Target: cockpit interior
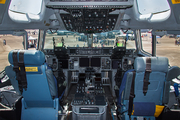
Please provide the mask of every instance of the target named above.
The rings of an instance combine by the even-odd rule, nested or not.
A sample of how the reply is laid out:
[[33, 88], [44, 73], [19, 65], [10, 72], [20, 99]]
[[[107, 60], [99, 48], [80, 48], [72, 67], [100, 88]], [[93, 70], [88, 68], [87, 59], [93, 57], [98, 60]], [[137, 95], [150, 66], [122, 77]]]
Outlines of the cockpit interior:
[[[8, 96], [6, 100], [1, 97], [0, 102], [0, 106], [6, 109], [0, 109], [0, 119], [5, 120], [37, 120], [35, 119], [44, 120], [89, 120], [93, 119], [98, 120], [166, 120], [171, 119], [176, 120], [180, 119], [180, 101], [177, 111], [168, 108], [170, 95], [169, 93], [172, 80], [180, 75], [180, 68], [177, 66], [170, 66], [167, 56], [157, 57], [156, 52], [157, 36], [163, 36], [171, 33], [178, 34], [180, 29], [180, 21], [179, 14], [180, 2], [177, 0], [150, 0], [73, 0], [0, 0], [0, 34], [9, 34], [17, 36], [23, 36], [22, 43], [24, 50], [10, 50], [8, 54], [8, 59], [9, 65], [1, 72], [3, 80], [7, 75], [10, 84], [13, 86], [13, 92], [1, 92], [2, 96]], [[151, 44], [150, 54], [142, 49], [142, 40], [141, 29], [147, 29], [152, 39], [149, 43]], [[29, 48], [28, 34], [26, 29], [38, 29], [37, 41], [31, 43], [35, 48], [33, 49]], [[8, 104], [8, 107], [2, 104]]]

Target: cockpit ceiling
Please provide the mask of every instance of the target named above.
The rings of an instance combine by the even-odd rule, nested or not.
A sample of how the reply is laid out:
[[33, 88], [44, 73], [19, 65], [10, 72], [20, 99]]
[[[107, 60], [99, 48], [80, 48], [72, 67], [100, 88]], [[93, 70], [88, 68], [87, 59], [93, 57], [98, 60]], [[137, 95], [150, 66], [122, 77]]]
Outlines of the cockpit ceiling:
[[[107, 31], [125, 29], [144, 29], [167, 30], [180, 30], [180, 20], [179, 16], [180, 12], [179, 13], [180, 4], [173, 4], [171, 0], [166, 1], [162, 0], [152, 0], [158, 4], [164, 2], [168, 7], [158, 7], [157, 5], [152, 7], [153, 4], [149, 5], [150, 4], [142, 5], [139, 9], [139, 2], [143, 0], [36, 0], [39, 4], [35, 12], [34, 8], [32, 11], [30, 10], [38, 5], [29, 4], [27, 8], [24, 6], [25, 2], [21, 3], [22, 4], [17, 4], [19, 0], [12, 0], [11, 3], [17, 7], [12, 6], [8, 8], [10, 5], [10, 0], [6, 0], [6, 4], [0, 4], [0, 30], [11, 30], [34, 29], [54, 29], [67, 30], [75, 32], [92, 33], [106, 32]], [[13, 17], [8, 14], [8, 10], [17, 13], [22, 13], [28, 18], [26, 22], [21, 22], [20, 16], [14, 15]], [[33, 0], [27, 0], [27, 3]], [[63, 13], [60, 11], [66, 11]], [[18, 17], [18, 20], [14, 19]]]

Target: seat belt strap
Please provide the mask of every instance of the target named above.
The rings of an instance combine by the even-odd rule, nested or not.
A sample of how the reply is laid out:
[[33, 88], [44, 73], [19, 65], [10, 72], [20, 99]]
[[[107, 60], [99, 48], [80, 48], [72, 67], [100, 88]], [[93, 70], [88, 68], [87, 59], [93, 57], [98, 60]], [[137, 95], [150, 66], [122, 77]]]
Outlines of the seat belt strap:
[[[19, 52], [19, 50], [14, 50], [13, 53], [13, 65], [14, 65], [13, 69], [16, 73], [16, 80], [18, 80], [19, 91], [20, 91], [22, 95], [23, 89], [23, 87], [26, 91], [27, 87], [27, 83], [26, 74], [24, 62], [24, 52], [26, 51], [22, 50]], [[19, 63], [18, 60], [18, 51], [19, 53]]]
[[17, 74], [19, 71], [18, 61], [17, 56], [18, 50], [14, 50], [13, 53], [13, 65], [14, 65], [13, 69], [16, 73], [16, 77], [17, 75]]
[[20, 77], [21, 77], [19, 86], [21, 89], [25, 88], [23, 89], [27, 90], [27, 81], [25, 68], [24, 61], [24, 52], [26, 51], [22, 50], [19, 52], [19, 60], [18, 64], [20, 68]]
[[21, 77], [20, 73], [21, 75], [18, 63], [18, 56], [17, 58], [18, 52], [20, 50], [14, 50], [13, 53], [13, 65], [14, 65], [13, 69], [16, 73], [16, 80], [18, 81], [19, 91], [22, 93], [23, 90], [21, 86]]
[[[18, 60], [17, 56], [18, 50], [14, 50], [13, 53], [13, 65], [14, 65], [13, 69], [16, 73], [16, 80], [20, 80], [21, 79], [19, 75], [20, 73], [18, 62]], [[19, 83], [19, 82], [18, 81], [18, 83]]]
[[130, 119], [131, 117], [131, 116], [133, 108], [133, 101], [135, 97], [134, 90], [135, 78], [135, 74], [136, 74], [134, 70], [133, 72], [133, 76], [132, 80], [130, 93], [129, 100], [128, 113]]
[[148, 87], [149, 83], [150, 85], [149, 79], [151, 71], [151, 58], [149, 57], [147, 58], [146, 59], [146, 66], [144, 78], [143, 83], [143, 93], [145, 97], [148, 89]]

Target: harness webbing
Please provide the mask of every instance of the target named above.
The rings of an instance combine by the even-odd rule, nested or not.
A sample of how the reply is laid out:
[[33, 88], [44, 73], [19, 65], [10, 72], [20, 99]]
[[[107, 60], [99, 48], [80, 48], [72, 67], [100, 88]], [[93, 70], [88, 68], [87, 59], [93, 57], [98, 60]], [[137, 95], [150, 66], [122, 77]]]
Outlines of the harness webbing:
[[148, 88], [149, 83], [150, 85], [149, 78], [151, 71], [151, 58], [146, 58], [146, 66], [144, 78], [143, 83], [143, 92], [145, 97], [147, 92]]
[[20, 78], [19, 73], [20, 72], [18, 64], [18, 60], [17, 56], [18, 50], [14, 50], [13, 53], [13, 65], [14, 65], [13, 69], [16, 73], [16, 79], [19, 80], [20, 79], [19, 76]]
[[135, 78], [135, 71], [133, 71], [133, 76], [132, 80], [130, 93], [129, 100], [128, 113], [130, 119], [131, 117], [133, 106], [133, 100], [135, 97], [134, 90], [134, 86], [135, 82], [134, 84]]
[[19, 91], [22, 93], [23, 91], [23, 87], [26, 91], [27, 87], [27, 83], [26, 74], [24, 62], [24, 51], [20, 51], [19, 54], [19, 63], [18, 60], [18, 56], [17, 58], [18, 52], [18, 50], [14, 50], [13, 53], [13, 62], [14, 66], [13, 69], [16, 73], [16, 80], [18, 80]]
[[27, 81], [25, 68], [24, 61], [24, 52], [26, 51], [22, 50], [19, 52], [19, 63], [18, 64], [20, 68], [21, 84], [19, 85], [22, 85], [22, 89], [23, 87], [26, 91], [27, 87]]

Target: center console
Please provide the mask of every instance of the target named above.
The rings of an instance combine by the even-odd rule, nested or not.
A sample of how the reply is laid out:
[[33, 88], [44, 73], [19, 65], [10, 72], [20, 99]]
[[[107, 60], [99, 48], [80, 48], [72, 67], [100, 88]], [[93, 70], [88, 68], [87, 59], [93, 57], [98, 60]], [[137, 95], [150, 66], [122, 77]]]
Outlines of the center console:
[[88, 68], [86, 71], [86, 73], [79, 73], [79, 81], [77, 85], [76, 92], [74, 96], [74, 98], [71, 104], [72, 106], [72, 108], [73, 120], [79, 119], [83, 119], [87, 117], [87, 119], [91, 118], [92, 119], [96, 119], [98, 118], [99, 120], [102, 119], [102, 120], [106, 119], [107, 105], [104, 89], [101, 80], [101, 74], [94, 74], [94, 72], [92, 68]]

